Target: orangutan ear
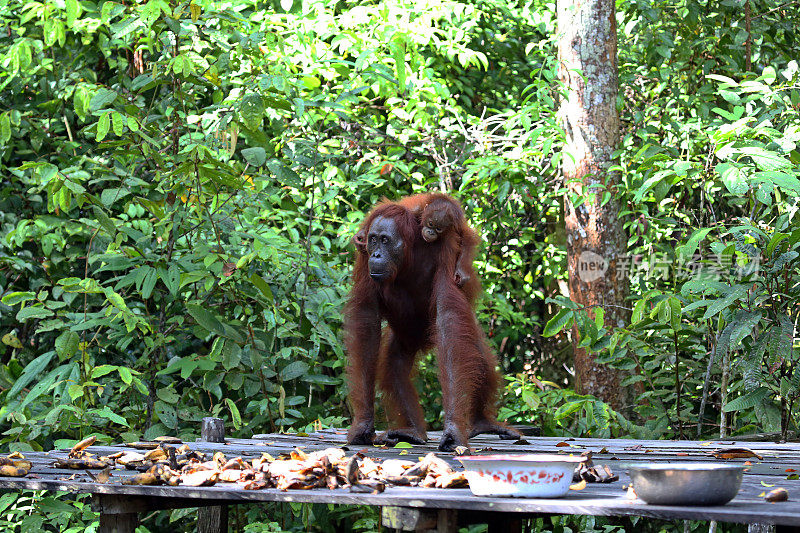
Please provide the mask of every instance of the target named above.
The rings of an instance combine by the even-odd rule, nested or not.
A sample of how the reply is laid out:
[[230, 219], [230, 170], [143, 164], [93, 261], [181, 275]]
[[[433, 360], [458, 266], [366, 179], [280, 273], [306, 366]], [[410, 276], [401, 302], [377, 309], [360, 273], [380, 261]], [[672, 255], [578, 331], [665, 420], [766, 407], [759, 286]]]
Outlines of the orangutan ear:
[[355, 245], [358, 252], [366, 254], [367, 250], [367, 245], [366, 232], [362, 229], [357, 232], [353, 237], [353, 241]]

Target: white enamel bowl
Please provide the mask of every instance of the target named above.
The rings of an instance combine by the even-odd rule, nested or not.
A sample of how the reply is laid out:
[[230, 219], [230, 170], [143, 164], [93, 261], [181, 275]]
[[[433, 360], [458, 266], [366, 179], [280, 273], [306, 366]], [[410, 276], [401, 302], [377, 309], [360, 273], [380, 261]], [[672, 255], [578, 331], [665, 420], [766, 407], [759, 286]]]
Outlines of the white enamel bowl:
[[525, 455], [507, 455], [467, 456], [458, 458], [466, 469], [465, 473], [472, 493], [479, 496], [505, 496], [543, 498], [555, 498], [564, 496], [569, 490], [575, 466], [582, 461], [582, 457], [551, 454], [527, 454]]

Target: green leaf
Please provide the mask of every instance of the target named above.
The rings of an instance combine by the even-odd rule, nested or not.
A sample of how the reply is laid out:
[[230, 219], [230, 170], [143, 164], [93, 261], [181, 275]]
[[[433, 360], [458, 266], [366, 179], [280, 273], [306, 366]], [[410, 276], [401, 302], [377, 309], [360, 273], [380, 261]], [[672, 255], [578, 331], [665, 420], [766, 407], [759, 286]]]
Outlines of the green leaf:
[[730, 163], [720, 163], [714, 168], [720, 175], [725, 186], [729, 192], [737, 196], [743, 196], [750, 189], [745, 175], [741, 169]]
[[250, 93], [242, 98], [239, 108], [239, 114], [243, 123], [248, 130], [255, 131], [259, 129], [262, 123], [264, 117], [265, 107], [262, 97], [258, 94]]
[[761, 403], [769, 394], [769, 389], [762, 386], [751, 391], [727, 403], [722, 410], [725, 412], [732, 412], [752, 408]]
[[789, 159], [778, 153], [757, 147], [744, 147], [740, 149], [742, 153], [751, 156], [759, 169], [763, 171], [775, 171], [789, 169], [792, 165]]
[[176, 296], [180, 286], [180, 272], [178, 267], [174, 263], [166, 270], [159, 268], [159, 277], [161, 278], [171, 295]]
[[105, 406], [100, 409], [91, 409], [87, 412], [90, 414], [96, 416], [100, 418], [106, 419], [114, 423], [121, 425], [125, 427], [130, 427], [126, 419], [112, 411], [109, 406]]
[[121, 295], [110, 288], [106, 287], [103, 291], [105, 295], [108, 302], [114, 307], [123, 313], [132, 314], [132, 313], [125, 302], [124, 298]]
[[604, 324], [604, 316], [605, 312], [602, 307], [596, 307], [594, 310], [595, 315], [594, 320], [597, 329], [603, 328]]
[[2, 336], [2, 343], [15, 349], [20, 349], [24, 347], [18, 337], [13, 332], [9, 332]]
[[670, 297], [668, 301], [670, 309], [670, 324], [673, 331], [679, 331], [681, 324], [682, 308], [680, 300], [674, 297]]
[[236, 430], [240, 429], [242, 425], [241, 415], [237, 407], [233, 401], [229, 398], [225, 398], [225, 402], [227, 405], [231, 415], [233, 424]]
[[80, 508], [65, 501], [61, 501], [53, 497], [47, 497], [37, 502], [37, 511], [47, 515], [60, 514], [67, 516], [71, 516], [81, 512]]
[[147, 387], [139, 377], [133, 376], [133, 384], [134, 386], [141, 394], [146, 396], [150, 394]]
[[[129, 16], [129, 17], [111, 24], [110, 27], [113, 39], [121, 39], [140, 28], [144, 28], [144, 24], [141, 19], [135, 16]], [[110, 3], [112, 2], [106, 2], [106, 5]]]
[[740, 311], [736, 316], [733, 322], [735, 323], [734, 329], [731, 332], [730, 346], [735, 350], [746, 336], [752, 334], [755, 327], [761, 319], [762, 315], [761, 311], [752, 312]]
[[35, 298], [35, 293], [28, 291], [18, 291], [7, 294], [1, 298], [2, 303], [8, 306], [12, 306], [32, 300]]
[[390, 45], [393, 61], [394, 60], [399, 92], [403, 93], [406, 89], [406, 64], [405, 60], [406, 50], [406, 46], [405, 42], [398, 38], [395, 38]]
[[63, 376], [69, 369], [69, 365], [63, 365], [53, 370], [44, 377], [37, 376], [37, 379], [40, 378], [37, 382], [30, 390], [21, 403], [16, 408], [16, 410], [22, 411], [26, 406], [50, 390]]
[[776, 71], [774, 67], [769, 65], [765, 66], [759, 79], [763, 79], [766, 84], [771, 84], [777, 79], [777, 75]]
[[264, 165], [266, 161], [266, 152], [264, 148], [258, 147], [253, 147], [241, 150], [242, 155], [248, 164], [257, 167]]
[[22, 373], [5, 396], [6, 399], [14, 398], [35, 379], [40, 379], [43, 372], [57, 353], [54, 351], [49, 351], [34, 359], [25, 367]]
[[318, 77], [312, 76], [304, 76], [301, 81], [306, 88], [311, 89], [315, 89], [321, 86], [321, 82]]
[[72, 27], [75, 21], [78, 17], [80, 13], [80, 8], [78, 0], [65, 0], [65, 4], [67, 15], [66, 21], [68, 26]]
[[110, 113], [106, 112], [101, 115], [97, 125], [96, 139], [98, 142], [103, 140], [107, 134], [110, 128]]
[[280, 373], [281, 379], [284, 381], [288, 381], [299, 377], [308, 372], [309, 366], [308, 364], [302, 361], [294, 361], [286, 366]]
[[571, 327], [574, 317], [572, 309], [561, 309], [554, 317], [549, 320], [545, 326], [543, 333], [543, 337], [550, 337], [555, 335], [563, 329]]
[[155, 268], [154, 270], [151, 266], [146, 273], [143, 280], [141, 288], [141, 294], [142, 298], [146, 300], [150, 298], [153, 290], [158, 279], [158, 273]]
[[116, 234], [117, 230], [116, 226], [104, 211], [97, 205], [93, 205], [92, 207], [95, 217], [109, 236], [114, 237]]
[[80, 85], [74, 90], [73, 101], [73, 108], [78, 116], [83, 120], [85, 120], [89, 107], [89, 91], [84, 85]]
[[241, 359], [241, 349], [238, 344], [228, 339], [224, 344], [222, 351], [222, 362], [223, 366], [226, 370], [230, 370], [239, 366]]
[[[116, 91], [101, 87], [95, 94], [90, 101], [89, 105], [89, 109], [92, 113], [100, 110], [107, 105], [113, 103], [116, 99], [118, 95]], [[105, 112], [103, 116], [107, 116], [109, 114]]]
[[126, 121], [126, 117], [121, 113], [117, 111], [112, 111], [112, 124], [114, 133], [118, 136], [122, 136], [124, 132]]
[[182, 379], [186, 379], [199, 365], [198, 361], [187, 357], [184, 357], [170, 363], [167, 367], [156, 372], [156, 375], [168, 375], [173, 373], [179, 371]]
[[195, 304], [188, 304], [186, 308], [188, 312], [195, 320], [199, 325], [211, 333], [214, 333], [225, 336], [225, 331], [221, 322], [211, 313], [199, 305]]
[[10, 117], [8, 113], [3, 113], [0, 117], [0, 144], [4, 144], [8, 142], [11, 138], [11, 126]]
[[30, 306], [21, 309], [16, 315], [16, 320], [20, 322], [30, 319], [40, 319], [47, 318], [53, 315], [53, 311], [52, 311], [41, 306]]
[[104, 376], [112, 372], [117, 371], [118, 367], [115, 365], [104, 364], [96, 367], [92, 369], [91, 379], [96, 379]]
[[169, 404], [175, 404], [180, 400], [180, 395], [171, 386], [166, 388], [160, 388], [156, 390], [156, 394], [158, 398], [165, 402]]
[[695, 231], [692, 234], [685, 244], [676, 248], [679, 258], [683, 260], [689, 260], [695, 253], [699, 244], [713, 228], [702, 228]]
[[127, 385], [131, 385], [133, 377], [131, 370], [125, 367], [122, 366], [118, 367], [118, 372], [123, 382]]
[[333, 386], [342, 384], [342, 379], [334, 377], [321, 374], [307, 374], [301, 378], [304, 382], [313, 383], [319, 385], [328, 385]]
[[795, 196], [800, 195], [800, 180], [790, 173], [773, 170], [768, 170], [766, 171], [759, 171], [755, 173], [755, 178], [767, 181], [773, 185], [786, 191], [790, 191], [794, 197]]
[[101, 194], [101, 202], [107, 207], [109, 207], [116, 202], [124, 198], [130, 194], [129, 191], [123, 188], [108, 188], [103, 190]]
[[250, 280], [257, 289], [266, 297], [269, 302], [274, 302], [274, 297], [272, 291], [270, 287], [262, 277], [254, 273], [250, 278]]
[[73, 331], [65, 330], [55, 339], [55, 346], [56, 352], [61, 360], [67, 359], [76, 353], [79, 348], [79, 335]]
[[766, 255], [771, 256], [774, 251], [776, 246], [783, 240], [789, 237], [789, 234], [776, 231], [771, 238], [766, 248]]
[[394, 447], [396, 449], [404, 449], [413, 448], [413, 445], [407, 442], [399, 441], [401, 442], [396, 443]]
[[792, 347], [793, 343], [793, 324], [791, 318], [785, 314], [781, 314], [778, 318], [778, 323], [772, 327], [771, 333], [771, 337], [769, 346], [770, 354], [776, 357], [791, 358]]
[[732, 290], [724, 297], [711, 301], [702, 319], [706, 320], [717, 314], [724, 309], [728, 308], [730, 306], [736, 301], [746, 296], [747, 291], [745, 287], [738, 286]]

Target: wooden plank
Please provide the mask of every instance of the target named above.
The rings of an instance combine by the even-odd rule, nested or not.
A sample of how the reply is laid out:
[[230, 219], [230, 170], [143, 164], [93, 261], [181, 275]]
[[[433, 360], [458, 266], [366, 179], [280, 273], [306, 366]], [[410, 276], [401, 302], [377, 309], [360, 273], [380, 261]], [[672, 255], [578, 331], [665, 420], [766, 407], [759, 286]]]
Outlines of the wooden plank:
[[[233, 503], [252, 503], [262, 501], [270, 501], [356, 505], [388, 505], [418, 508], [468, 510], [517, 513], [594, 515], [601, 516], [639, 516], [666, 519], [714, 520], [743, 523], [764, 523], [800, 526], [800, 505], [796, 502], [769, 504], [751, 495], [741, 494], [726, 506], [708, 507], [655, 506], [636, 500], [627, 500], [618, 482], [611, 490], [608, 486], [591, 485], [583, 491], [569, 493], [566, 497], [558, 499], [499, 498], [478, 497], [473, 495], [467, 489], [435, 489], [390, 487], [382, 494], [352, 493], [344, 489], [328, 490], [287, 491], [283, 492], [273, 489], [247, 491], [221, 487], [217, 485], [210, 487], [158, 487], [54, 482], [30, 480], [24, 488], [78, 492], [107, 491], [107, 493], [195, 499], [198, 506], [223, 500]], [[1, 480], [0, 488], [21, 488], [6, 480]], [[751, 493], [761, 488], [753, 482], [749, 489]], [[795, 485], [791, 493], [800, 494], [800, 486]]]
[[[139, 513], [148, 512], [156, 510], [165, 510], [198, 507], [198, 503], [196, 499], [181, 498], [168, 498], [151, 495], [145, 496], [140, 496], [100, 495], [94, 494], [92, 500], [92, 509], [96, 512], [103, 514], [118, 514]], [[226, 500], [209, 500], [202, 502], [208, 504], [223, 504], [227, 502]]]
[[[466, 489], [430, 489], [393, 487], [379, 495], [351, 493], [345, 490], [278, 491], [274, 489], [247, 492], [232, 484], [218, 484], [213, 487], [159, 487], [121, 485], [120, 481], [136, 471], [114, 469], [109, 484], [94, 483], [84, 471], [56, 470], [50, 466], [56, 459], [65, 457], [68, 450], [25, 453], [35, 466], [27, 478], [0, 478], [0, 488], [60, 490], [107, 495], [117, 495], [137, 501], [146, 508], [168, 508], [185, 507], [188, 501], [196, 506], [275, 501], [397, 506], [426, 510], [450, 509], [459, 511], [474, 510], [480, 513], [499, 512], [530, 514], [584, 514], [618, 516], [648, 516], [656, 518], [710, 520], [800, 526], [800, 481], [785, 479], [787, 467], [800, 470], [800, 446], [783, 443], [738, 443], [726, 440], [704, 443], [692, 441], [635, 441], [620, 439], [566, 439], [526, 437], [527, 445], [512, 445], [493, 436], [481, 436], [470, 441], [474, 446], [490, 446], [496, 453], [579, 453], [592, 449], [597, 463], [609, 464], [622, 480], [608, 485], [590, 485], [583, 491], [555, 500], [488, 498], [475, 497]], [[708, 455], [712, 450], [728, 446], [747, 447], [764, 456], [764, 461], [754, 461], [737, 497], [728, 505], [720, 507], [664, 507], [647, 505], [638, 500], [626, 500], [622, 487], [629, 479], [625, 470], [633, 462], [718, 461]], [[344, 445], [345, 435], [331, 430], [305, 436], [269, 435], [267, 439], [228, 439], [223, 443], [197, 442], [188, 443], [189, 447], [211, 454], [220, 450], [228, 456], [258, 457], [265, 451], [275, 456], [300, 446], [308, 451]], [[431, 432], [434, 438], [426, 445], [406, 449], [354, 446], [348, 447], [348, 455], [363, 450], [372, 458], [404, 458], [413, 460], [435, 449], [437, 433]], [[790, 502], [768, 504], [757, 495], [766, 490], [761, 481], [786, 488], [790, 494]], [[100, 456], [131, 448], [123, 445], [91, 447], [87, 450]], [[460, 464], [451, 454], [436, 454], [459, 468]], [[740, 465], [744, 460], [728, 461]]]
[[[700, 452], [675, 452], [674, 450], [684, 450], [688, 448], [673, 448], [673, 452], [661, 456], [646, 452], [651, 448], [641, 448], [639, 452], [615, 453], [614, 449], [599, 453], [604, 450], [595, 446], [585, 446], [580, 449], [575, 449], [574, 454], [594, 447], [596, 462], [606, 462], [619, 470], [634, 462], [718, 461], [707, 455], [705, 448]], [[778, 456], [774, 453], [765, 455], [764, 461], [752, 460], [748, 474], [771, 475], [779, 476], [785, 475], [787, 468], [800, 470], [800, 452], [796, 447], [784, 455]], [[210, 454], [218, 450], [224, 451], [229, 457], [240, 455], [246, 458], [258, 456], [265, 451], [274, 455], [289, 451], [293, 446], [288, 445], [279, 449], [273, 447], [265, 448], [241, 445], [228, 447], [228, 442], [221, 448], [219, 444], [205, 443], [190, 443], [190, 447]], [[49, 465], [57, 458], [65, 456], [65, 450], [42, 454], [29, 454], [28, 458], [34, 463], [34, 471], [38, 473], [40, 465], [47, 473], [57, 472], [65, 476], [75, 474], [84, 475], [80, 471], [62, 470], [53, 470]], [[535, 439], [523, 451], [530, 453], [545, 453], [560, 452], [561, 448], [555, 448], [555, 439]], [[378, 458], [398, 457], [398, 450], [381, 448], [364, 449], [371, 457]], [[105, 447], [93, 446], [88, 450], [99, 455], [104, 455], [130, 448], [120, 447]], [[406, 458], [413, 459], [424, 454], [427, 450], [415, 447], [408, 450]], [[329, 447], [332, 443], [327, 442], [305, 447], [309, 451]], [[460, 466], [454, 457], [443, 454], [438, 455], [456, 466]], [[621, 441], [630, 448], [631, 441]], [[730, 462], [743, 463], [744, 459]], [[648, 445], [654, 441], [642, 441]], [[689, 453], [683, 457], [678, 453]], [[618, 445], [612, 448], [622, 447]]]

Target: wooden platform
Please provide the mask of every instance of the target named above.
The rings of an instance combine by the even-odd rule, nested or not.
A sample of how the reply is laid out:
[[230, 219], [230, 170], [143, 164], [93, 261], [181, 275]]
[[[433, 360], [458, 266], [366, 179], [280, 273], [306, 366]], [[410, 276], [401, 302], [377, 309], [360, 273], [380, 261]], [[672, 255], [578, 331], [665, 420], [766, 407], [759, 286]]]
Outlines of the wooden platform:
[[[94, 494], [94, 506], [102, 513], [105, 530], [127, 531], [126, 520], [135, 524], [136, 513], [159, 509], [280, 501], [369, 505], [398, 508], [383, 515], [395, 526], [412, 526], [424, 513], [403, 514], [402, 510], [447, 510], [449, 519], [437, 522], [440, 530], [452, 529], [448, 525], [460, 511], [480, 512], [481, 521], [508, 518], [507, 513], [519, 516], [562, 514], [606, 516], [639, 516], [666, 519], [686, 519], [800, 526], [800, 480], [786, 480], [794, 469], [800, 474], [800, 444], [786, 444], [721, 441], [637, 441], [618, 439], [570, 439], [526, 437], [527, 444], [516, 444], [490, 436], [480, 436], [469, 441], [475, 453], [574, 453], [593, 452], [595, 463], [608, 464], [622, 479], [611, 484], [590, 484], [583, 491], [571, 491], [566, 497], [558, 499], [488, 498], [473, 496], [468, 489], [428, 489], [412, 487], [391, 487], [381, 494], [352, 493], [346, 489], [280, 490], [272, 489], [245, 491], [231, 484], [221, 483], [211, 487], [126, 486], [120, 481], [136, 472], [119, 469], [113, 470], [111, 480], [104, 484], [95, 482], [83, 471], [53, 469], [55, 459], [66, 457], [68, 450], [24, 454], [35, 464], [27, 478], [0, 478], [0, 489], [42, 489]], [[629, 483], [627, 468], [632, 463], [692, 461], [722, 462], [710, 455], [714, 450], [735, 446], [746, 447], [763, 456], [763, 460], [752, 459], [739, 495], [725, 506], [707, 507], [656, 506], [627, 498], [623, 487]], [[345, 432], [330, 430], [304, 436], [271, 434], [252, 439], [228, 439], [223, 443], [197, 442], [188, 444], [194, 449], [206, 452], [222, 451], [229, 457], [254, 458], [266, 451], [274, 456], [297, 447], [310, 451], [345, 444]], [[429, 444], [406, 449], [370, 447], [364, 451], [372, 458], [399, 458], [414, 459], [436, 449], [438, 434], [431, 431]], [[776, 487], [788, 489], [790, 501], [769, 504], [759, 495]], [[92, 446], [87, 451], [106, 456], [126, 448], [121, 446]], [[451, 454], [437, 454], [460, 467]], [[348, 454], [365, 449], [350, 446]], [[734, 459], [727, 462], [744, 463], [745, 459]]]

